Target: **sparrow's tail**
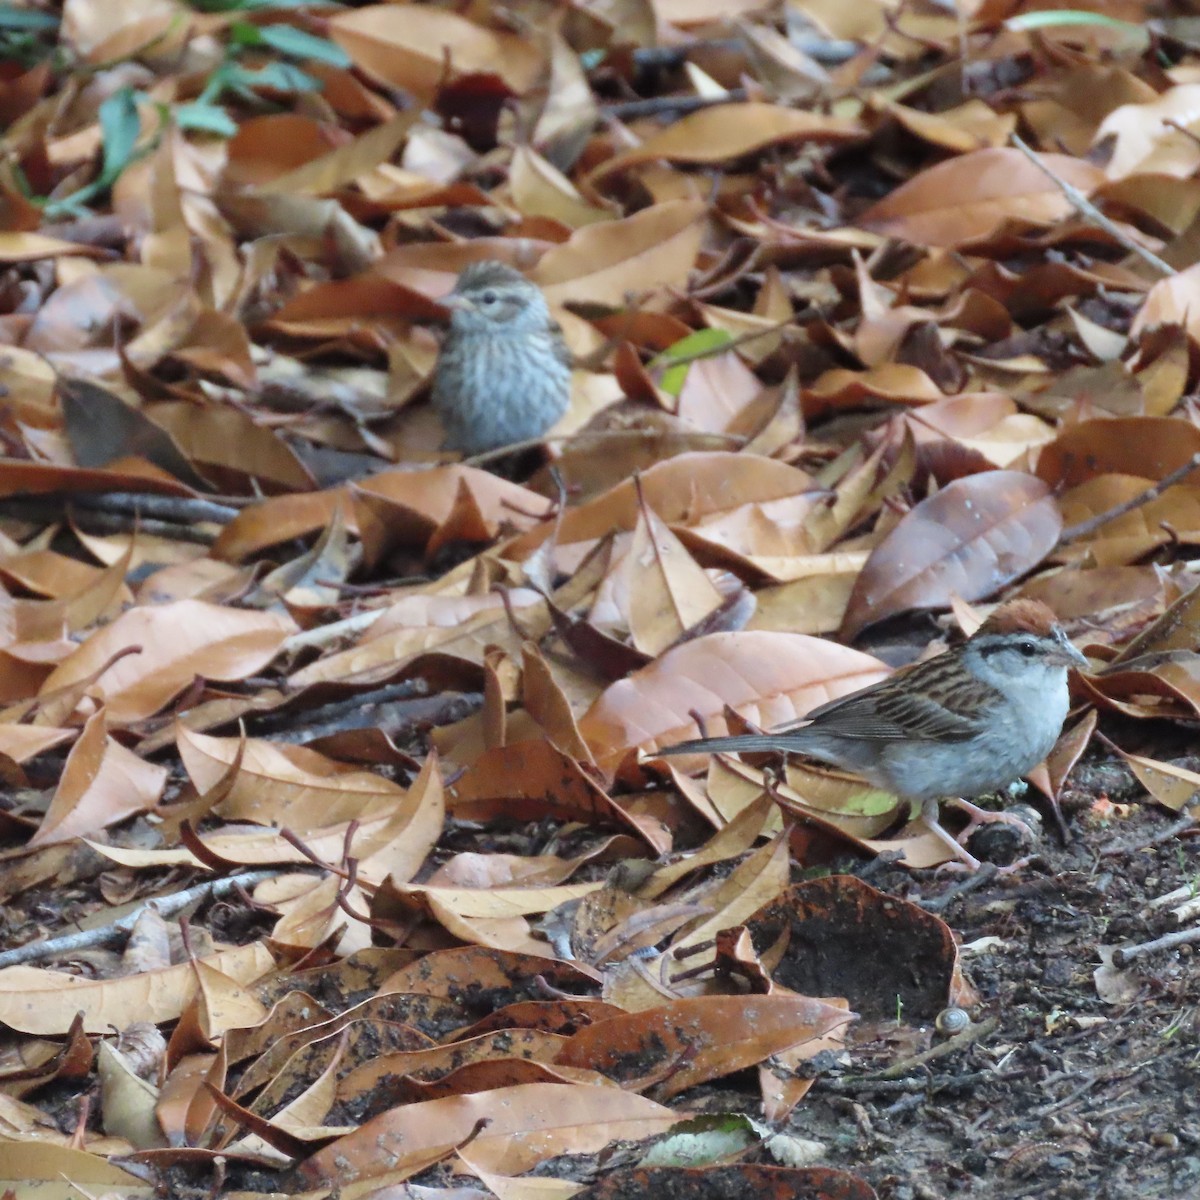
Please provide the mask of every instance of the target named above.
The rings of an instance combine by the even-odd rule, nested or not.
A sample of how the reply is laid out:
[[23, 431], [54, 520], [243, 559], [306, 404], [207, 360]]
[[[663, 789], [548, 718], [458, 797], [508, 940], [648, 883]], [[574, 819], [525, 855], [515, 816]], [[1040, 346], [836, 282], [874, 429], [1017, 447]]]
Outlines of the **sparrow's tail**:
[[720, 753], [736, 751], [768, 751], [783, 752], [788, 748], [778, 735], [762, 734], [743, 734], [718, 737], [693, 739], [658, 749], [654, 754], [664, 756], [689, 753]]

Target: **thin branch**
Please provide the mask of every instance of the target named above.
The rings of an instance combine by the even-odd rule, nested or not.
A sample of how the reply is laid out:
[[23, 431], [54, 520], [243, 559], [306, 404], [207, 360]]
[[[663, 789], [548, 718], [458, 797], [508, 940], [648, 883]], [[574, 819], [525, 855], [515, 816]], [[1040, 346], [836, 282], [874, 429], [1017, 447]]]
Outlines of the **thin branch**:
[[1064, 530], [1060, 536], [1058, 545], [1063, 545], [1087, 536], [1104, 525], [1158, 498], [1164, 491], [1181, 482], [1200, 468], [1200, 453], [1196, 453], [1181, 466], [1172, 471], [1160, 481], [1136, 496], [1086, 520]]
[[743, 444], [749, 439], [740, 435], [673, 429], [614, 429], [610, 430], [581, 430], [571, 434], [544, 436], [518, 442], [465, 458], [460, 463], [465, 466], [480, 466], [510, 454], [548, 444], [572, 442], [584, 439], [598, 440], [638, 438], [643, 439], [668, 437], [685, 438], [692, 441], [708, 443], [713, 442]]
[[999, 1025], [999, 1018], [992, 1017], [976, 1025], [971, 1025], [965, 1030], [925, 1051], [901, 1060], [878, 1074], [879, 1079], [897, 1079], [907, 1075], [915, 1069], [937, 1059], [964, 1048], [995, 1031]]
[[1137, 958], [1162, 950], [1175, 948], [1200, 941], [1200, 926], [1167, 934], [1153, 940], [1127, 947], [1117, 948], [1112, 955], [1113, 964], [1118, 968], [1124, 968]]
[[1010, 136], [1011, 143], [1060, 189], [1074, 208], [1112, 236], [1119, 244], [1154, 268], [1159, 273], [1168, 277], [1176, 274], [1175, 269], [1150, 251], [1136, 242], [1114, 222], [1106, 216], [1081, 192], [1047, 166], [1041, 158], [1017, 133], [1013, 132]]
[[66, 498], [78, 507], [94, 511], [138, 516], [188, 524], [204, 522], [222, 524], [232, 521], [241, 512], [238, 508], [204, 499], [153, 494], [112, 492], [104, 494], [76, 493]]
[[1099, 851], [1101, 857], [1111, 857], [1129, 855], [1167, 843], [1196, 828], [1197, 822], [1193, 816], [1186, 816], [1150, 836], [1132, 843], [1112, 843]]
[[999, 870], [995, 863], [984, 862], [979, 870], [955, 883], [944, 892], [938, 896], [927, 899], [918, 899], [914, 901], [927, 911], [936, 913], [944, 910], [954, 901], [971, 892], [975, 891], [993, 881], [999, 875]]
[[659, 115], [683, 116], [699, 110], [724, 104], [741, 102], [747, 99], [746, 88], [734, 88], [719, 96], [667, 96], [608, 104], [601, 108], [602, 115], [624, 121]]
[[[251, 886], [284, 873], [285, 868], [253, 870], [216, 880], [210, 880], [181, 891], [150, 899], [125, 916], [107, 925], [46, 940], [32, 942], [12, 950], [0, 952], [0, 968], [56, 957], [117, 940], [121, 935], [129, 933], [144, 911], [154, 910], [164, 917], [173, 916], [198, 901], [221, 897], [242, 887]], [[289, 866], [286, 871], [297, 871], [297, 866]]]
[[[677, 69], [687, 61], [688, 55], [700, 49], [710, 52], [714, 50], [745, 54], [748, 49], [746, 41], [739, 37], [698, 40], [680, 45], [658, 46], [634, 49], [632, 53], [633, 63], [640, 69]], [[862, 47], [856, 41], [831, 39], [821, 36], [801, 33], [789, 38], [793, 46], [803, 54], [824, 65], [840, 65], [857, 55]]]
[[377, 609], [364, 611], [323, 626], [319, 626], [288, 637], [281, 646], [280, 652], [289, 654], [303, 648], [312, 647], [322, 648], [344, 636], [350, 636], [361, 632], [373, 625], [387, 610], [385, 606]]
[[104, 535], [140, 532], [148, 536], [162, 537], [166, 540], [204, 545], [210, 545], [216, 541], [216, 533], [195, 525], [155, 519], [139, 518], [137, 514], [103, 511], [96, 507], [83, 507], [77, 503], [78, 496], [69, 500], [40, 496], [11, 496], [0, 498], [0, 515], [7, 515], [26, 520], [47, 521], [60, 521], [68, 504], [72, 508], [75, 523], [84, 531]]

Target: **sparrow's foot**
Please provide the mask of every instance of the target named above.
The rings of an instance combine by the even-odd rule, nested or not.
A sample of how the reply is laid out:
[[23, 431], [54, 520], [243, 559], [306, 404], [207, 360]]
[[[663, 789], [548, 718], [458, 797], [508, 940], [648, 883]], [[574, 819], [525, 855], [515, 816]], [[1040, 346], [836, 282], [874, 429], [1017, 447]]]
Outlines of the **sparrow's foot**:
[[970, 820], [967, 826], [957, 836], [957, 843], [964, 846], [973, 833], [981, 826], [987, 824], [1009, 824], [1017, 827], [1028, 836], [1029, 824], [1018, 816], [1005, 812], [996, 812], [983, 809], [967, 801], [953, 797], [946, 802], [967, 814]]
[[981, 864], [976, 868], [972, 868], [962, 861], [946, 862], [935, 868], [934, 875], [969, 874], [984, 867], [990, 868], [988, 879], [1000, 878], [1014, 874], [1025, 869], [1037, 856], [1030, 855], [1016, 860], [1008, 865], [1001, 867], [991, 863]]

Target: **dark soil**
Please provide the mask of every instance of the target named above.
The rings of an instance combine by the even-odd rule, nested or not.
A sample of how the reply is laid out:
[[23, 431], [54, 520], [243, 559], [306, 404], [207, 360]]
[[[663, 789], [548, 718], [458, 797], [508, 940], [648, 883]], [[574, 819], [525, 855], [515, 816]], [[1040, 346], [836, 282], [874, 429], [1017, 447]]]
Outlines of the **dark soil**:
[[[1177, 821], [1171, 814], [1139, 807], [1108, 822], [1086, 817], [1071, 821], [1073, 840], [1065, 848], [1053, 833], [1041, 838], [1037, 861], [1017, 873], [955, 897], [940, 913], [962, 940], [964, 972], [981, 997], [970, 1013], [977, 1025], [993, 1017], [999, 1025], [970, 1046], [926, 1064], [900, 1080], [869, 1080], [897, 1060], [941, 1040], [937, 1032], [899, 1053], [882, 1041], [878, 1024], [854, 1050], [845, 1076], [825, 1075], [790, 1120], [794, 1131], [828, 1145], [826, 1162], [856, 1171], [872, 1183], [882, 1200], [929, 1200], [949, 1196], [1078, 1200], [1151, 1200], [1200, 1197], [1200, 949], [1186, 945], [1141, 956], [1125, 968], [1128, 996], [1115, 1003], [1100, 999], [1094, 977], [1101, 946], [1132, 946], [1181, 928], [1169, 907], [1147, 911], [1147, 903], [1177, 888], [1200, 884], [1200, 842], [1186, 834], [1148, 845]], [[956, 886], [951, 879], [890, 869], [872, 874], [872, 884], [909, 899], [934, 900]]]

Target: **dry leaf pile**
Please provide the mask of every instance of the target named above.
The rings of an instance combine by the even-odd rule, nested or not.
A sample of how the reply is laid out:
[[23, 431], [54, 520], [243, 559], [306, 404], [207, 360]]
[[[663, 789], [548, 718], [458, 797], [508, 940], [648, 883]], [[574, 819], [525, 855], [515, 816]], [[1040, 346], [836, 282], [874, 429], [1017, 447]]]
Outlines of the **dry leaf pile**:
[[[0, 899], [4, 950], [130, 918], [45, 960], [0, 958], [0, 1190], [20, 1200], [30, 1179], [100, 1195], [427, 1196], [404, 1181], [456, 1180], [459, 1196], [777, 1195], [870, 1200], [867, 1182], [814, 1161], [780, 1130], [821, 1074], [888, 1021], [928, 1029], [941, 1009], [975, 1000], [945, 923], [846, 874], [809, 878], [886, 851], [916, 869], [942, 864], [946, 850], [890, 798], [799, 766], [774, 782], [754, 762], [651, 759], [656, 747], [746, 722], [769, 728], [878, 679], [941, 635], [929, 613], [971, 629], [988, 603], [1017, 594], [1049, 602], [1094, 665], [1073, 682], [1079, 711], [1037, 783], [1052, 803], [1101, 722], [1200, 717], [1200, 472], [1200, 148], [1194, 27], [1146, 18], [1136, 0], [1075, 20], [999, 0], [969, 5], [683, 0], [445, 5], [70, 0], [0, 8], [0, 340]], [[570, 412], [548, 437], [545, 463], [512, 479], [444, 454], [426, 397], [444, 296], [462, 266], [483, 257], [511, 262], [542, 287], [577, 357]], [[681, 1125], [699, 1085], [754, 1069], [764, 1118]], [[1185, 810], [1200, 778], [1180, 763], [1128, 752], [1128, 765], [1160, 805]], [[519, 1178], [559, 1155], [587, 1159], [576, 1180]], [[603, 1170], [594, 1157], [617, 1142], [643, 1145]]]

